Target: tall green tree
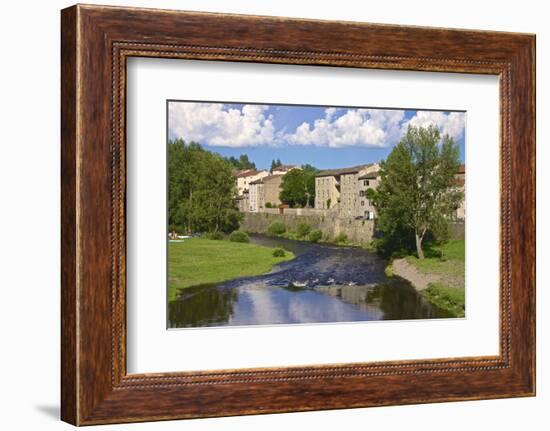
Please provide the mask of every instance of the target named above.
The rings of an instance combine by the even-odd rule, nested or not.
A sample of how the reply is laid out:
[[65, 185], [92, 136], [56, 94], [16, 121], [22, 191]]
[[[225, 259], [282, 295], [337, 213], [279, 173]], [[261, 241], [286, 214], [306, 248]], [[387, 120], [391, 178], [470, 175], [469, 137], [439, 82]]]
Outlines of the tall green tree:
[[308, 207], [314, 205], [315, 195], [315, 174], [319, 171], [311, 165], [303, 165], [301, 169], [292, 169], [283, 176], [279, 198], [281, 202], [286, 203], [293, 207]]
[[169, 142], [168, 149], [168, 214], [169, 224], [173, 226], [179, 226], [187, 231], [220, 231], [229, 232], [239, 227], [240, 215], [234, 203], [235, 189], [235, 180], [232, 174], [232, 165], [226, 160], [220, 156], [205, 150], [198, 144], [193, 142], [186, 144], [182, 139]]
[[280, 159], [273, 159], [271, 163], [270, 173], [271, 171], [271, 173], [278, 167], [282, 166], [282, 163]]
[[244, 154], [241, 154], [238, 159], [236, 157], [232, 156], [228, 157], [227, 159], [229, 163], [237, 169], [242, 170], [253, 169], [257, 168], [256, 167], [255, 163], [249, 160], [248, 155]]
[[418, 259], [424, 259], [422, 244], [428, 233], [440, 238], [445, 238], [451, 217], [463, 198], [463, 193], [457, 186], [456, 173], [460, 164], [459, 149], [452, 138], [447, 135], [442, 137], [438, 128], [430, 125], [426, 128], [409, 126], [404, 137], [394, 148], [386, 160], [381, 163], [381, 181], [376, 191], [369, 189], [368, 195], [376, 207], [378, 216], [377, 229], [390, 238], [404, 238], [409, 235], [413, 236]]

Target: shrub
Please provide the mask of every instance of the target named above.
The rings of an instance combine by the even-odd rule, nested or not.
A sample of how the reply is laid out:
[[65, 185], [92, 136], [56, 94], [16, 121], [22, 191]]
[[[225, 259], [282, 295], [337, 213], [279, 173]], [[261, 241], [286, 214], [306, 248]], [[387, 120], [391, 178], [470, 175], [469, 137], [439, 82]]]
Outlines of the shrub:
[[276, 236], [282, 235], [286, 231], [286, 227], [284, 223], [281, 221], [273, 221], [269, 226], [267, 232], [268, 235], [273, 237]]
[[250, 241], [247, 233], [243, 231], [236, 230], [231, 233], [229, 237], [229, 241], [236, 242], [244, 243], [248, 243]]
[[318, 229], [314, 229], [316, 230], [313, 230], [309, 233], [308, 238], [309, 241], [312, 242], [316, 243], [321, 240], [322, 236], [322, 232]]
[[271, 202], [267, 202], [265, 205], [265, 208], [273, 208], [273, 206]]
[[285, 250], [283, 248], [279, 247], [273, 250], [273, 257], [284, 257], [285, 255]]
[[343, 243], [347, 242], [348, 239], [346, 234], [342, 233], [340, 233], [335, 239], [334, 241], [337, 243]]
[[298, 238], [302, 238], [307, 237], [310, 232], [310, 227], [307, 223], [303, 222], [300, 222], [297, 227], [296, 230], [296, 234]]
[[219, 231], [214, 231], [216, 232], [208, 232], [203, 235], [204, 238], [211, 240], [222, 240], [224, 239], [224, 235], [223, 233]]

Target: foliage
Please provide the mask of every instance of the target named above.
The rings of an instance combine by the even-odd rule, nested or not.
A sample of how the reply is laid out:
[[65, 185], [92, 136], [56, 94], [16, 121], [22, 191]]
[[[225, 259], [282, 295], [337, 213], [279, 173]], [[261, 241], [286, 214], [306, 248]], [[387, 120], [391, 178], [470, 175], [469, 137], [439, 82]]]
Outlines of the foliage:
[[246, 154], [241, 154], [238, 159], [233, 156], [230, 156], [230, 157], [226, 159], [231, 165], [237, 169], [241, 170], [254, 169], [256, 168], [255, 163], [251, 162]]
[[186, 144], [181, 138], [168, 143], [168, 223], [179, 231], [189, 232], [214, 231], [230, 232], [238, 228], [242, 216], [238, 211], [234, 202], [234, 197], [236, 193], [234, 178], [232, 174], [233, 167], [227, 160], [218, 155], [205, 150], [198, 144], [193, 142]]
[[265, 204], [265, 208], [272, 208], [274, 207], [272, 203], [270, 202], [266, 202]]
[[277, 168], [283, 165], [280, 159], [276, 159], [272, 160], [271, 165], [270, 171], [271, 173]]
[[252, 244], [223, 241], [212, 241], [200, 238], [193, 238], [180, 243], [172, 242], [168, 244], [168, 276], [169, 300], [174, 299], [180, 290], [193, 286], [210, 283], [217, 283], [240, 277], [259, 275], [270, 271], [273, 265], [292, 259], [294, 255], [287, 251], [284, 258], [273, 258], [273, 248]]
[[386, 160], [380, 163], [381, 169], [381, 180], [378, 188], [367, 193], [368, 198], [372, 200], [377, 210], [378, 216], [376, 228], [384, 235], [378, 241], [381, 249], [387, 253], [397, 250], [411, 248], [411, 242], [416, 248], [419, 259], [425, 258], [421, 243], [429, 235], [441, 239], [446, 239], [451, 217], [463, 198], [463, 192], [456, 187], [455, 175], [460, 164], [458, 147], [448, 135], [441, 137], [439, 130], [434, 125], [426, 128], [409, 126], [405, 136], [394, 148]]
[[203, 237], [203, 238], [211, 240], [224, 240], [224, 238], [225, 238], [223, 233], [219, 231], [215, 231], [213, 232], [208, 232], [201, 236]]
[[299, 222], [296, 229], [296, 234], [298, 238], [302, 238], [307, 237], [310, 232], [311, 228], [310, 227], [307, 223], [303, 222]]
[[231, 233], [229, 237], [229, 241], [233, 242], [248, 243], [250, 240], [248, 235], [245, 231], [236, 230]]
[[301, 169], [292, 169], [283, 176], [281, 185], [281, 189], [279, 197], [282, 202], [288, 204], [292, 207], [310, 207], [314, 205], [315, 197], [315, 176], [317, 172], [317, 169], [310, 165], [303, 165]]
[[280, 247], [273, 249], [273, 254], [272, 252], [273, 257], [285, 257], [286, 254], [284, 249]]
[[338, 244], [339, 243], [346, 243], [348, 239], [347, 235], [344, 233], [340, 233], [339, 235], [335, 237], [334, 242]]
[[286, 228], [285, 224], [281, 221], [275, 219], [268, 227], [267, 232], [268, 236], [274, 237], [277, 236], [281, 235], [286, 232]]
[[454, 317], [465, 317], [465, 291], [464, 287], [460, 288], [452, 287], [447, 286], [441, 283], [430, 283], [427, 288], [421, 291], [421, 295], [429, 302], [444, 310]]
[[320, 241], [322, 237], [322, 233], [321, 230], [317, 229], [315, 229], [311, 231], [308, 236], [308, 240], [311, 242], [316, 243]]

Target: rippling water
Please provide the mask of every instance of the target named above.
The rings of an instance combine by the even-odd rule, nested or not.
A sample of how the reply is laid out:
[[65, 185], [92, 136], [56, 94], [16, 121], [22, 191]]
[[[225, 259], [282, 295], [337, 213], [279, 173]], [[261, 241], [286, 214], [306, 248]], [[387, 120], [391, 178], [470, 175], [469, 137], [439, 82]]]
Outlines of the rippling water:
[[168, 303], [169, 328], [215, 326], [260, 325], [385, 320], [439, 318], [448, 316], [445, 312], [427, 303], [407, 281], [395, 277], [389, 278], [384, 275], [385, 261], [364, 249], [317, 244], [253, 235], [250, 242], [271, 247], [280, 246], [295, 253], [296, 259], [275, 266], [269, 274], [243, 278], [221, 283], [195, 286], [181, 290], [177, 299]]

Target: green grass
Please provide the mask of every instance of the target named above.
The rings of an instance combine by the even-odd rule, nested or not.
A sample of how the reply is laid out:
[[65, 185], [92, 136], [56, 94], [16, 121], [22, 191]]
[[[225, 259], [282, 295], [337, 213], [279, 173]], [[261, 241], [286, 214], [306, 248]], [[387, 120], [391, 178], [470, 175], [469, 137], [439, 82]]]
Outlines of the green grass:
[[425, 250], [425, 258], [421, 260], [414, 256], [406, 256], [407, 262], [415, 266], [420, 272], [447, 275], [457, 278], [464, 278], [465, 268], [465, 240], [452, 240], [441, 246], [428, 246]]
[[421, 295], [432, 304], [446, 311], [454, 317], [464, 317], [465, 313], [465, 291], [464, 287], [459, 288], [457, 287], [450, 287], [440, 283], [430, 283], [427, 288], [421, 291]]
[[431, 303], [444, 310], [455, 317], [464, 317], [465, 291], [465, 240], [452, 240], [442, 245], [427, 245], [424, 250], [425, 254], [425, 258], [421, 260], [414, 256], [406, 256], [407, 262], [414, 266], [421, 272], [428, 274], [434, 274], [441, 275], [441, 282], [434, 283], [430, 283], [427, 288], [421, 291], [422, 296]]
[[192, 238], [180, 243], [169, 243], [168, 254], [168, 278], [169, 300], [173, 300], [180, 289], [196, 285], [221, 282], [241, 277], [258, 275], [269, 272], [274, 265], [294, 258], [293, 253], [287, 251], [284, 257], [273, 257], [273, 248], [265, 247], [253, 244], [224, 241], [215, 241], [198, 238]]

